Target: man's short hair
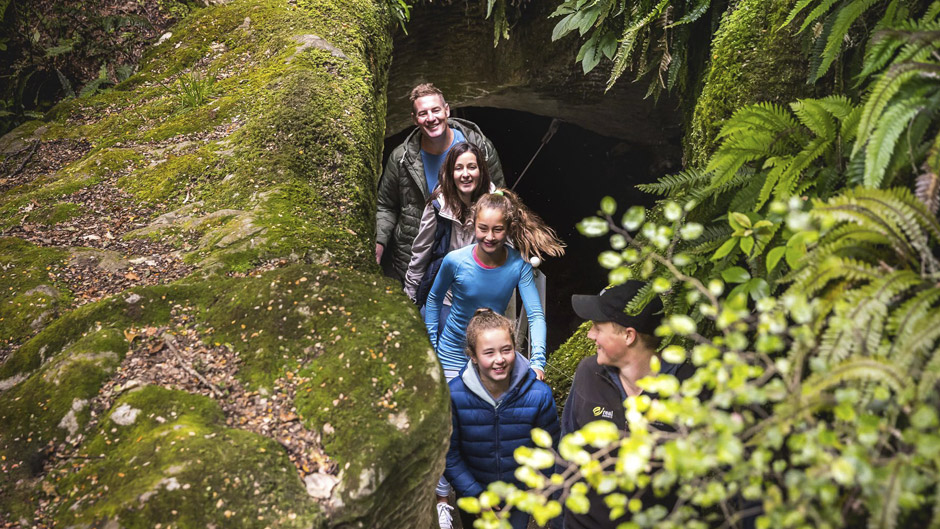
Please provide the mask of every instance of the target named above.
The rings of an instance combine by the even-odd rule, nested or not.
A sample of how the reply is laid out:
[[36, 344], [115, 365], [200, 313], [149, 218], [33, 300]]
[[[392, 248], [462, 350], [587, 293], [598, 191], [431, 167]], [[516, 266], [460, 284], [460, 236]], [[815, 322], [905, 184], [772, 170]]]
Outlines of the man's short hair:
[[446, 101], [441, 90], [436, 87], [431, 83], [423, 83], [414, 87], [410, 92], [409, 99], [412, 104], [413, 113], [414, 111], [414, 103], [418, 98], [430, 95], [437, 95], [441, 98], [442, 103], [446, 105]]
[[[644, 347], [655, 352], [659, 347], [661, 343], [661, 338], [653, 335], [637, 331], [637, 335], [638, 339]], [[609, 323], [616, 334], [621, 335], [626, 333], [627, 328], [617, 322], [611, 321]]]

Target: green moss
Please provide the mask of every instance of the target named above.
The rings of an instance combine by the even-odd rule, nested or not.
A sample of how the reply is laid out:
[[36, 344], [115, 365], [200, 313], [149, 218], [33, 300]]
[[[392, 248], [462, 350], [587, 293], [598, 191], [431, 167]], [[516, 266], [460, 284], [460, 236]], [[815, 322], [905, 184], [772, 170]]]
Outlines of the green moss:
[[214, 162], [204, 149], [194, 153], [172, 157], [160, 164], [130, 174], [120, 178], [118, 182], [119, 187], [130, 193], [140, 200], [147, 203], [180, 202], [184, 199], [186, 187], [193, 181], [204, 177], [204, 173]]
[[[144, 168], [140, 159], [125, 161], [132, 172], [117, 183], [143, 202], [178, 205], [187, 194], [203, 214], [226, 209], [240, 210], [210, 222], [184, 221], [169, 230], [199, 232], [199, 263], [220, 262], [224, 270], [248, 270], [263, 258], [317, 261], [330, 265], [292, 264], [257, 277], [233, 278], [209, 272], [169, 285], [134, 289], [140, 300], [127, 302], [129, 292], [70, 311], [24, 343], [0, 368], [0, 381], [21, 380], [0, 394], [0, 423], [0, 448], [17, 469], [2, 474], [3, 486], [23, 480], [22, 497], [38, 497], [35, 480], [50, 462], [42, 448], [63, 440], [66, 430], [57, 426], [76, 399], [96, 393], [127, 348], [123, 333], [129, 326], [166, 325], [173, 305], [190, 308], [193, 325], [207, 340], [230, 344], [240, 357], [238, 378], [253, 390], [271, 390], [276, 380], [295, 375], [299, 385], [294, 404], [306, 427], [321, 431], [327, 454], [339, 467], [341, 481], [335, 494], [346, 505], [330, 524], [353, 527], [411, 527], [441, 469], [450, 421], [446, 386], [418, 315], [394, 282], [357, 269], [374, 270], [369, 241], [374, 220], [374, 181], [381, 168], [385, 78], [391, 51], [387, 13], [370, 0], [284, 2], [239, 0], [198, 10], [172, 30], [173, 38], [149, 51], [136, 75], [113, 90], [63, 104], [48, 115], [49, 137], [87, 138], [95, 149], [83, 160], [0, 203], [0, 219], [8, 219], [29, 198], [53, 199], [61, 190], [82, 188], [109, 173], [95, 174], [98, 158], [121, 144], [188, 141], [203, 143], [196, 152], [170, 157]], [[55, 515], [57, 525], [99, 525], [118, 518], [122, 527], [183, 526], [320, 526], [322, 522], [277, 442], [225, 428], [220, 413], [207, 399], [148, 387], [116, 402], [142, 410], [135, 424], [123, 427], [106, 418], [91, 432], [86, 414], [75, 416], [90, 437], [79, 445], [80, 465], [72, 472], [63, 464], [45, 478], [62, 500]], [[190, 68], [220, 74], [215, 97], [196, 109], [181, 111], [173, 87], [177, 73]], [[297, 37], [316, 35], [343, 49], [344, 58], [312, 46], [299, 54]], [[72, 392], [53, 377], [83, 377]], [[1, 499], [0, 517], [12, 511], [11, 502]], [[173, 477], [182, 487], [168, 491], [165, 482]]]
[[712, 60], [685, 139], [686, 156], [691, 166], [702, 166], [716, 147], [716, 136], [724, 120], [740, 107], [757, 102], [770, 101], [784, 104], [809, 94], [812, 88], [806, 84], [806, 63], [799, 39], [791, 34], [791, 28], [778, 29], [792, 8], [792, 2], [781, 0], [743, 0], [725, 14], [712, 44]]
[[[121, 396], [82, 453], [106, 455], [104, 459], [93, 459], [77, 471], [55, 473], [45, 480], [62, 497], [56, 517], [57, 522], [66, 525], [95, 524], [103, 520], [120, 520], [121, 527], [151, 529], [156, 524], [178, 527], [323, 527], [323, 520], [319, 508], [307, 494], [292, 465], [276, 441], [243, 431], [226, 428], [219, 406], [207, 398], [150, 386]], [[116, 410], [138, 410], [132, 424], [123, 424], [114, 420]]]
[[37, 223], [51, 226], [71, 219], [81, 214], [81, 206], [70, 202], [60, 202], [30, 213], [26, 218], [29, 223]]
[[551, 386], [559, 412], [561, 413], [570, 390], [574, 375], [578, 365], [582, 359], [596, 353], [595, 343], [586, 336], [592, 324], [589, 320], [580, 325], [568, 340], [549, 356], [546, 372], [546, 382]]
[[[11, 484], [38, 474], [42, 469], [50, 448], [63, 441], [68, 433], [76, 433], [89, 419], [88, 402], [97, 394], [100, 387], [119, 363], [127, 348], [123, 334], [113, 329], [103, 329], [85, 335], [61, 354], [51, 360], [37, 373], [2, 393], [3, 403], [0, 408], [0, 455], [9, 474], [3, 478]], [[5, 512], [17, 512], [18, 494], [11, 497], [0, 495], [0, 516]], [[42, 350], [41, 357], [48, 350]]]
[[57, 267], [65, 260], [65, 253], [58, 250], [39, 247], [17, 238], [0, 238], [0, 343], [9, 344], [19, 344], [54, 319], [63, 303], [69, 299], [68, 291], [62, 286], [50, 279], [50, 269]]
[[143, 160], [139, 154], [129, 148], [93, 150], [81, 159], [65, 167], [56, 173], [42, 177], [26, 185], [7, 191], [0, 199], [0, 227], [7, 227], [18, 224], [22, 217], [21, 208], [29, 204], [45, 204], [98, 183], [111, 174], [139, 166]]

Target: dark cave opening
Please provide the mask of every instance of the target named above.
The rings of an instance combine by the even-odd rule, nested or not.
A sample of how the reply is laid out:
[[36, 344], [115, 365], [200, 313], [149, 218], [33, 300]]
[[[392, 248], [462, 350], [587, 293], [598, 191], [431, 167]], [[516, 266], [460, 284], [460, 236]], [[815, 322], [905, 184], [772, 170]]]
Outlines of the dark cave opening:
[[[586, 216], [594, 215], [603, 196], [609, 195], [616, 198], [621, 212], [632, 205], [652, 206], [656, 198], [635, 189], [636, 184], [652, 182], [664, 174], [678, 170], [680, 161], [676, 155], [671, 156], [663, 153], [679, 153], [678, 142], [665, 148], [627, 143], [619, 139], [601, 135], [563, 121], [556, 132], [534, 160], [515, 189], [529, 208], [539, 214], [558, 234], [567, 245], [565, 257], [547, 259], [539, 268], [547, 277], [546, 314], [548, 331], [547, 348], [549, 354], [568, 339], [581, 322], [571, 309], [570, 296], [577, 293], [596, 293], [607, 285], [607, 271], [598, 264], [597, 254], [609, 248], [608, 237], [586, 238], [577, 231], [576, 224]], [[494, 144], [500, 156], [508, 186], [513, 187], [538, 149], [553, 118], [520, 111], [482, 107], [452, 108], [452, 116], [467, 119], [477, 124]], [[385, 139], [385, 157], [412, 131], [410, 127]]]

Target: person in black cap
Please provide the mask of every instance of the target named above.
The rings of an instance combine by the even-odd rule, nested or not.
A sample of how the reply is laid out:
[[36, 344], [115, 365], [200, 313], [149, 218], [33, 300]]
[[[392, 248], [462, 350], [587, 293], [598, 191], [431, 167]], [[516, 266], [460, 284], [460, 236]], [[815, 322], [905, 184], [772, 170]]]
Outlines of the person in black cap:
[[[650, 360], [655, 354], [660, 341], [653, 333], [661, 323], [663, 305], [657, 296], [638, 315], [629, 315], [623, 311], [644, 284], [639, 281], [629, 281], [623, 284], [606, 289], [598, 295], [572, 295], [572, 306], [577, 315], [593, 323], [587, 336], [596, 343], [597, 354], [583, 359], [579, 364], [562, 415], [561, 436], [569, 434], [596, 420], [612, 421], [624, 433], [628, 431], [623, 402], [630, 396], [637, 396], [643, 392], [636, 382], [651, 374]], [[566, 510], [564, 519], [565, 529], [592, 529], [615, 528], [621, 523], [629, 521], [628, 516], [612, 520], [603, 499], [592, 491], [588, 496], [592, 507], [587, 514], [578, 515]], [[660, 373], [674, 374], [680, 381], [692, 375], [694, 369], [690, 363], [675, 365], [662, 361]]]

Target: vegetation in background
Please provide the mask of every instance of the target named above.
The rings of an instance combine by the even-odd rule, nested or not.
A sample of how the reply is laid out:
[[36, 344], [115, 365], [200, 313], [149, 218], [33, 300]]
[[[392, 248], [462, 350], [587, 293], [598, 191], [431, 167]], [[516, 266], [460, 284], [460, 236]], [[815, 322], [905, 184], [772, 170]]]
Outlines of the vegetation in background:
[[38, 0], [3, 0], [0, 6], [0, 79], [0, 135], [29, 119], [38, 118], [62, 98], [93, 94], [99, 89], [122, 82], [132, 74], [142, 52], [172, 20], [191, 10], [186, 0], [148, 0], [130, 3], [114, 1], [99, 2], [92, 4], [75, 0], [61, 1]]
[[[879, 4], [887, 11], [868, 37], [862, 61], [849, 73], [863, 91], [859, 101], [840, 93], [798, 100], [786, 107], [765, 103], [740, 108], [722, 125], [717, 148], [702, 164], [643, 188], [665, 198], [653, 211], [634, 206], [621, 215], [612, 196], [602, 199], [598, 214], [578, 224], [583, 235], [610, 237], [611, 249], [598, 256], [614, 284], [635, 277], [649, 282], [627, 310], [638, 309], [655, 296], [664, 297], [667, 317], [656, 333], [666, 338], [661, 358], [671, 362], [691, 361], [699, 370], [682, 384], [668, 374], [649, 377], [640, 386], [661, 398], [630, 397], [625, 404], [631, 434], [623, 438], [611, 423], [598, 422], [564, 438], [555, 454], [545, 432], [532, 432], [538, 448], [517, 451], [518, 476], [531, 490], [496, 484], [479, 498], [463, 500], [462, 507], [485, 514], [482, 527], [497, 527], [505, 512], [490, 509], [502, 501], [533, 514], [540, 524], [561, 513], [562, 503], [577, 513], [587, 510], [586, 484], [602, 493], [615, 514], [633, 513], [627, 527], [738, 527], [753, 518], [757, 527], [935, 527], [940, 525], [940, 445], [937, 386], [940, 376], [940, 224], [937, 220], [940, 156], [940, 1], [913, 12], [918, 18], [901, 18], [897, 1]], [[844, 2], [825, 17], [834, 27], [816, 37], [827, 42], [876, 3], [860, 0]], [[644, 489], [679, 498], [671, 509], [642, 503]], [[802, 2], [796, 7], [815, 9], [808, 18], [819, 19], [834, 2]], [[559, 456], [569, 464], [566, 471], [547, 478], [539, 471], [552, 468]], [[824, 46], [815, 72], [822, 74], [833, 62]], [[648, 427], [655, 421], [675, 429], [665, 433]]]

